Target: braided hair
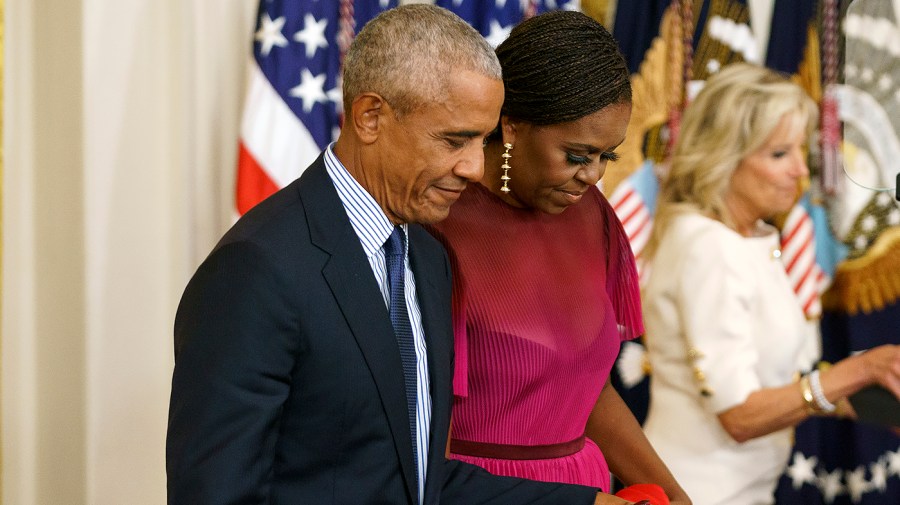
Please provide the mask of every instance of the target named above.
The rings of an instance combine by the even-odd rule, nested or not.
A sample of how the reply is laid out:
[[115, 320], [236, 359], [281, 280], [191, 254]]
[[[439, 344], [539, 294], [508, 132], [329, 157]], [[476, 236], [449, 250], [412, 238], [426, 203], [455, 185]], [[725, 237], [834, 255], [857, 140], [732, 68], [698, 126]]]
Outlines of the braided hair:
[[526, 20], [515, 27], [508, 38], [495, 49], [502, 68], [505, 93], [502, 115], [540, 125], [547, 125], [577, 120], [612, 104], [631, 103], [631, 88], [627, 64], [611, 34], [597, 21], [579, 12], [569, 11], [550, 11]]

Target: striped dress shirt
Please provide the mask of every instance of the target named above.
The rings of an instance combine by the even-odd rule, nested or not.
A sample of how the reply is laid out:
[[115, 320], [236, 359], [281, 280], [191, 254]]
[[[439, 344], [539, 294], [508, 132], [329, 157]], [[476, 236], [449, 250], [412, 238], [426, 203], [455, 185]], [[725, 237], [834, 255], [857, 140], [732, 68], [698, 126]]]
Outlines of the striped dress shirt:
[[[384, 245], [393, 230], [394, 226], [374, 199], [350, 174], [333, 153], [333, 143], [326, 148], [324, 159], [326, 169], [335, 187], [370, 264], [388, 310], [390, 301]], [[423, 498], [428, 457], [431, 414], [431, 401], [424, 331], [416, 291], [415, 279], [410, 267], [408, 251], [409, 243], [407, 239], [404, 256], [405, 276], [405, 296], [408, 314], [413, 333], [416, 354], [417, 386], [416, 419], [416, 445], [418, 469], [418, 502], [422, 504]], [[408, 238], [408, 224], [402, 224], [403, 231]]]

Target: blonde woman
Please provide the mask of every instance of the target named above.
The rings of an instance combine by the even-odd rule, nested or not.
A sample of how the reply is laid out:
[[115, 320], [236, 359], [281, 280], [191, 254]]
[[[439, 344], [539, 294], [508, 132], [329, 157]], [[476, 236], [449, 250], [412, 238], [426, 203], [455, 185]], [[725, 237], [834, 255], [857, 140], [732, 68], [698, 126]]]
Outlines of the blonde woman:
[[814, 414], [852, 415], [845, 397], [871, 384], [880, 384], [900, 398], [900, 346], [885, 345], [843, 360], [826, 371], [809, 373], [795, 380], [812, 365], [808, 350], [814, 339], [781, 265], [778, 231], [763, 221], [794, 206], [799, 181], [808, 175], [805, 144], [817, 117], [816, 106], [802, 89], [771, 70], [743, 63], [731, 65], [712, 77], [686, 111], [669, 173], [662, 184], [654, 231], [647, 250], [649, 275], [642, 292], [650, 363], [653, 369], [650, 409], [644, 428], [649, 440], [696, 504], [756, 505], [773, 503], [774, 487], [785, 468], [792, 442], [792, 427]]

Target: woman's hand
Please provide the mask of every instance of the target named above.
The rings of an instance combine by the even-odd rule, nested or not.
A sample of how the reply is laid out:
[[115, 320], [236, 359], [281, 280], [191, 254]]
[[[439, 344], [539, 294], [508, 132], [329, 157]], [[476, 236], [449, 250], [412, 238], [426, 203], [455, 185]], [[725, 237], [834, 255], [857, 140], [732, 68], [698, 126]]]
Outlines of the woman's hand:
[[864, 352], [850, 356], [838, 362], [820, 377], [827, 396], [833, 401], [850, 395], [869, 385], [878, 384], [892, 392], [900, 400], [900, 345], [887, 344], [872, 348]]
[[889, 344], [876, 347], [855, 356], [859, 358], [865, 362], [865, 370], [869, 373], [872, 378], [872, 383], [877, 383], [889, 390], [900, 400], [900, 345], [891, 345]]

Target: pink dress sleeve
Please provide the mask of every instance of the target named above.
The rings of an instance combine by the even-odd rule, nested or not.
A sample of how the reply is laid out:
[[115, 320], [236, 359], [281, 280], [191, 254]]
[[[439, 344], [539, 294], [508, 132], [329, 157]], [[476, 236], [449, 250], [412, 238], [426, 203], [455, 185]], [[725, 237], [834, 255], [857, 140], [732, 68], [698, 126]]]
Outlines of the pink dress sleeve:
[[605, 219], [609, 250], [608, 257], [608, 273], [606, 281], [606, 290], [613, 306], [622, 341], [637, 338], [644, 333], [640, 295], [640, 288], [634, 256], [626, 234], [622, 225], [608, 201], [601, 195], [601, 203]]

